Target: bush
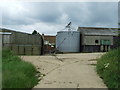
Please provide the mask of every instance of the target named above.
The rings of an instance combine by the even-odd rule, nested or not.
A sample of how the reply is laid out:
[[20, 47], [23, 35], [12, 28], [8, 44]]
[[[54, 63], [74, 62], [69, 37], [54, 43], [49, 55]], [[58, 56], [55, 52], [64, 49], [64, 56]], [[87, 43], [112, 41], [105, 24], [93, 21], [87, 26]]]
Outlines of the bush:
[[2, 87], [5, 88], [31, 88], [35, 86], [38, 82], [38, 77], [36, 75], [37, 72], [35, 67], [30, 63], [23, 61], [17, 56], [13, 54], [10, 50], [3, 50], [2, 57], [2, 73], [3, 71], [2, 76]]
[[120, 57], [119, 55], [120, 51], [120, 47], [117, 49], [111, 50], [111, 51], [103, 55], [97, 62], [97, 71], [101, 78], [103, 78], [103, 80], [108, 87], [109, 88], [113, 88], [111, 89], [115, 88], [119, 88], [120, 84], [120, 80], [119, 82], [120, 78], [120, 73], [119, 69], [120, 65], [119, 67]]

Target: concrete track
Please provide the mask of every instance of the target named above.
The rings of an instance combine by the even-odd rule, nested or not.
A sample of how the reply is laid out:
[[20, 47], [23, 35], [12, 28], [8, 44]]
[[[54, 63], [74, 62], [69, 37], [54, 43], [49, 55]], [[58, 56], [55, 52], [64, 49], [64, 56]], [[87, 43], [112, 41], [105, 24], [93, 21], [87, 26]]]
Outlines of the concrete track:
[[36, 88], [107, 88], [105, 84], [104, 84], [102, 80], [98, 75], [96, 71], [96, 66], [95, 68], [96, 60], [96, 59], [100, 57], [104, 53], [78, 53], [76, 54], [59, 54], [55, 55], [37, 56], [21, 56], [22, 59], [26, 61], [30, 62], [36, 66], [37, 70], [46, 75], [45, 77], [41, 76], [42, 79], [37, 86], [33, 87]]

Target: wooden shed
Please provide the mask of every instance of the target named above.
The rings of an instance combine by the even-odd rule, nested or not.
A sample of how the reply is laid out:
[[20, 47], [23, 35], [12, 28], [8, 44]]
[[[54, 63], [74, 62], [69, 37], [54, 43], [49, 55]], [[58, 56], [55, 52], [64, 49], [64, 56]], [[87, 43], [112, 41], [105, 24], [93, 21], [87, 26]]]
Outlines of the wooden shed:
[[81, 50], [79, 51], [84, 52], [103, 52], [108, 51], [112, 48], [110, 47], [113, 46], [113, 36], [117, 36], [118, 35], [117, 30], [117, 28], [102, 28], [88, 27], [80, 27], [79, 26], [78, 31], [80, 31], [81, 35], [80, 34], [81, 38], [80, 43]]
[[0, 31], [0, 35], [2, 35], [2, 46], [3, 48], [7, 48], [13, 51], [15, 54], [20, 55], [41, 55], [43, 51], [43, 42], [42, 38], [43, 39], [41, 35], [40, 34], [34, 35], [28, 33], [20, 32], [12, 30], [1, 28]]

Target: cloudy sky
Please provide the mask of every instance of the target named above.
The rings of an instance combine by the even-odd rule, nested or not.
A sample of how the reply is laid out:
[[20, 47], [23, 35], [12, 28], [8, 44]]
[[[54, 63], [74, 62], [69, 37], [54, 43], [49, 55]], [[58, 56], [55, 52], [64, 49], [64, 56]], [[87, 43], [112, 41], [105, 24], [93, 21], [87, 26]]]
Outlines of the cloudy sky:
[[33, 30], [37, 30], [38, 32], [51, 35], [55, 35], [57, 31], [59, 31], [64, 30], [65, 26], [71, 21], [72, 23], [72, 27], [75, 31], [76, 30], [78, 26], [85, 27], [117, 27], [118, 25], [118, 3], [116, 2], [76, 2], [11, 2], [7, 3], [2, 3], [2, 5], [0, 5], [0, 8], [2, 8], [2, 27], [25, 32], [32, 33]]

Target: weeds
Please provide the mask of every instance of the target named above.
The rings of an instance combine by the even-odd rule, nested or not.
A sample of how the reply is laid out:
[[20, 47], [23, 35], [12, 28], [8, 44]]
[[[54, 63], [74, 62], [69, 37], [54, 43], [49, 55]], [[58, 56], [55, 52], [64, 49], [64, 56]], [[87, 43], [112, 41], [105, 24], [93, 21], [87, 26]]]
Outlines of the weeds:
[[22, 61], [19, 57], [15, 55], [9, 50], [3, 50], [2, 59], [2, 73], [3, 71], [2, 78], [2, 87], [5, 88], [31, 88], [35, 86], [38, 82], [38, 77], [36, 75], [37, 73], [35, 72], [37, 72], [35, 67], [30, 63]]
[[120, 63], [120, 55], [119, 57], [120, 51], [120, 47], [117, 49], [112, 50], [101, 57], [97, 62], [97, 71], [101, 78], [103, 78], [103, 79], [105, 83], [108, 87], [109, 88], [111, 89], [116, 88], [120, 88], [119, 85], [120, 87], [120, 80], [119, 82], [120, 78], [120, 69], [119, 71], [120, 66], [119, 61]]

